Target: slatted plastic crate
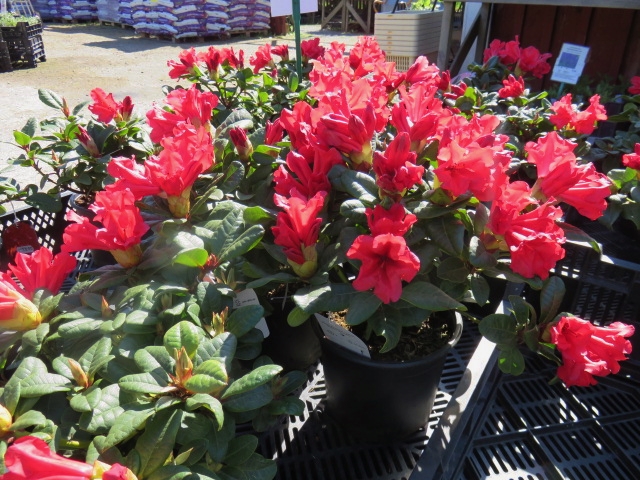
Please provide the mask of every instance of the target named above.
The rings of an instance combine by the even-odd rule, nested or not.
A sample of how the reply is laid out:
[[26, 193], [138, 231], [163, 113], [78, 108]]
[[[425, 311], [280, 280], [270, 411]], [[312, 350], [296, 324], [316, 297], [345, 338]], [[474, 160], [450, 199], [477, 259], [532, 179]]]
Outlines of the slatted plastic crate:
[[46, 61], [46, 58], [42, 36], [43, 29], [41, 23], [30, 25], [26, 22], [20, 22], [14, 27], [1, 27], [3, 40], [7, 43], [10, 58], [13, 66], [21, 66], [36, 67], [36, 61]]
[[415, 11], [409, 10], [394, 13], [376, 13], [374, 24], [374, 35], [381, 48], [387, 54], [387, 61], [396, 61], [396, 68], [401, 71], [407, 70], [419, 55], [427, 56], [433, 62], [438, 53], [443, 11]]

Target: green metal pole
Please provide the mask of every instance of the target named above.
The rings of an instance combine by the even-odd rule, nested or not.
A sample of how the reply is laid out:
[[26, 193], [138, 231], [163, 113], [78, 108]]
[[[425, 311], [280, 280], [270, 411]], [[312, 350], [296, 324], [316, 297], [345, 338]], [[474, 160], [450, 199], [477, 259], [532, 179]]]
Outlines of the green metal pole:
[[292, 8], [294, 27], [295, 40], [296, 54], [296, 71], [299, 79], [302, 78], [302, 64], [301, 43], [300, 24], [301, 20], [300, 7], [300, 0], [292, 0]]

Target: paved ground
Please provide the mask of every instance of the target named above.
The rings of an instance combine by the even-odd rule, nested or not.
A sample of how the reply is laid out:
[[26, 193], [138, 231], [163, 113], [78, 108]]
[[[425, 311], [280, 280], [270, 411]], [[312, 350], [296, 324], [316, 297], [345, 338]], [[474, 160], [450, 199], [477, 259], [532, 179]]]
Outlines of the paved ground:
[[[36, 68], [22, 69], [0, 74], [0, 171], [5, 167], [7, 159], [19, 155], [20, 151], [10, 143], [13, 139], [12, 131], [21, 128], [32, 116], [40, 120], [56, 112], [41, 103], [38, 97], [38, 88], [47, 88], [66, 98], [71, 107], [90, 99], [89, 91], [97, 86], [108, 92], [112, 92], [117, 100], [129, 94], [135, 103], [134, 111], [142, 115], [152, 106], [153, 102], [162, 100], [162, 86], [176, 84], [169, 78], [166, 63], [168, 59], [177, 59], [179, 51], [193, 46], [197, 49], [206, 49], [209, 45], [228, 46], [244, 50], [247, 59], [261, 45], [268, 43], [274, 44], [288, 43], [294, 53], [295, 43], [293, 34], [276, 37], [255, 37], [237, 36], [225, 41], [211, 41], [195, 43], [174, 43], [170, 41], [138, 36], [132, 29], [124, 29], [118, 26], [45, 24], [43, 38], [46, 55], [46, 62], [39, 63]], [[301, 39], [320, 37], [322, 45], [329, 45], [333, 40], [347, 44], [347, 49], [355, 43], [360, 35], [320, 29], [319, 25], [302, 25]], [[28, 169], [16, 167], [0, 172], [0, 176], [16, 177], [21, 184], [33, 177]]]

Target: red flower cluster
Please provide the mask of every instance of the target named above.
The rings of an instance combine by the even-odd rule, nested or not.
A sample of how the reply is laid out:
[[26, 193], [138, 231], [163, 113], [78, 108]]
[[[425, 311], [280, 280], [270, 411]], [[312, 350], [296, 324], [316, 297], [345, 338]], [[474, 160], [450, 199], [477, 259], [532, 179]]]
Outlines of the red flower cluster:
[[366, 211], [371, 235], [361, 235], [357, 237], [347, 252], [347, 257], [362, 262], [357, 278], [353, 282], [353, 287], [360, 291], [366, 291], [372, 289], [374, 294], [385, 304], [396, 302], [400, 299], [402, 292], [402, 281], [411, 282], [420, 269], [420, 262], [418, 258], [408, 247], [403, 237], [417, 220], [413, 214], [406, 214], [404, 207], [399, 203], [395, 203], [388, 210], [380, 205]]
[[503, 80], [504, 87], [499, 90], [498, 94], [500, 98], [518, 97], [522, 95], [525, 90], [525, 86], [523, 78], [520, 76], [516, 79], [513, 75], [509, 75], [507, 79]]
[[624, 166], [640, 171], [640, 143], [636, 143], [634, 149], [634, 153], [626, 154], [622, 156], [622, 162]]
[[140, 244], [143, 235], [148, 231], [149, 227], [143, 220], [139, 210], [135, 203], [135, 196], [128, 190], [109, 189], [97, 193], [95, 200], [89, 208], [96, 214], [93, 221], [70, 210], [65, 216], [68, 221], [74, 222], [66, 227], [63, 236], [64, 243], [62, 251], [73, 252], [88, 249], [109, 250], [118, 263], [127, 269], [138, 264], [142, 255]]
[[597, 384], [595, 376], [606, 376], [612, 373], [618, 373], [620, 369], [619, 362], [627, 359], [625, 354], [632, 353], [631, 341], [624, 339], [634, 334], [634, 327], [620, 322], [615, 322], [606, 327], [597, 327], [590, 322], [576, 317], [562, 317], [557, 324], [550, 326], [551, 342], [556, 345], [562, 356], [563, 364], [557, 369], [557, 376], [568, 386], [588, 386]]
[[133, 109], [133, 104], [131, 99], [128, 95], [120, 102], [115, 101], [111, 93], [107, 94], [103, 89], [95, 88], [89, 93], [94, 102], [88, 107], [91, 112], [95, 114], [100, 122], [108, 123], [115, 119], [117, 122], [129, 120]]
[[35, 328], [41, 323], [42, 319], [37, 307], [31, 302], [37, 290], [46, 289], [52, 294], [57, 294], [67, 276], [76, 268], [77, 259], [68, 253], [60, 253], [54, 256], [49, 249], [43, 247], [29, 254], [17, 253], [14, 260], [15, 264], [9, 265], [10, 272], [0, 272], [0, 330], [10, 330], [23, 331]]
[[217, 78], [219, 73], [218, 71], [221, 66], [226, 64], [231, 67], [240, 69], [244, 67], [244, 52], [240, 50], [237, 54], [232, 48], [224, 48], [218, 49], [212, 46], [203, 52], [197, 53], [193, 47], [180, 52], [177, 62], [173, 60], [169, 60], [167, 64], [170, 69], [169, 74], [170, 78], [174, 79], [199, 73], [200, 68], [206, 68], [209, 75], [213, 78]]
[[640, 76], [635, 76], [630, 79], [631, 84], [628, 90], [629, 93], [633, 95], [640, 95]]
[[2, 475], [2, 480], [88, 480], [92, 479], [113, 480], [136, 480], [135, 475], [127, 468], [117, 463], [111, 466], [97, 462], [93, 466], [82, 462], [69, 459], [53, 453], [45, 442], [37, 437], [25, 436], [14, 441], [7, 449], [4, 460], [8, 472]]
[[572, 94], [567, 94], [550, 107], [554, 112], [548, 119], [559, 129], [564, 128], [568, 130], [574, 130], [576, 133], [588, 135], [592, 133], [595, 129], [598, 121], [602, 121], [607, 120], [606, 110], [599, 102], [600, 97], [596, 94], [590, 98], [590, 104], [585, 110], [581, 111], [576, 110], [572, 103]]
[[495, 56], [499, 57], [501, 63], [508, 67], [513, 67], [517, 75], [529, 73], [537, 78], [541, 78], [546, 74], [550, 72], [551, 67], [547, 61], [552, 55], [551, 53], [541, 54], [539, 50], [533, 46], [525, 47], [520, 47], [519, 39], [517, 35], [514, 40], [507, 42], [503, 42], [497, 39], [493, 40], [484, 52], [483, 61], [485, 63], [491, 58]]

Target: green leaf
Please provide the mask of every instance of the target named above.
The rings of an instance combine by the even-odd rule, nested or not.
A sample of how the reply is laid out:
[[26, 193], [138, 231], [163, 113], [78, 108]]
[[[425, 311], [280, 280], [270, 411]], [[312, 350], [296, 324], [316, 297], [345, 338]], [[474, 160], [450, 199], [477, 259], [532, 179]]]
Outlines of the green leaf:
[[190, 267], [201, 267], [205, 265], [209, 257], [209, 253], [203, 248], [193, 248], [188, 250], [182, 251], [176, 255], [173, 259], [173, 263], [184, 265]]
[[212, 358], [222, 358], [229, 362], [229, 365], [235, 354], [237, 346], [237, 338], [232, 334], [228, 332], [224, 332], [209, 340], [205, 340], [200, 344], [196, 353], [196, 363], [201, 363]]
[[497, 264], [497, 260], [496, 256], [487, 250], [484, 244], [478, 237], [475, 236], [470, 239], [469, 246], [469, 260], [472, 265], [477, 268], [482, 269], [492, 268]]
[[99, 385], [95, 384], [87, 389], [73, 396], [68, 404], [72, 407], [71, 408], [78, 412], [90, 412], [97, 406], [102, 395], [102, 391]]
[[208, 453], [214, 462], [221, 463], [228, 450], [229, 441], [236, 436], [236, 424], [234, 419], [231, 415], [227, 415], [221, 429], [216, 430], [212, 430], [211, 434], [207, 437], [208, 443]]
[[540, 323], [544, 324], [552, 321], [556, 315], [562, 303], [566, 290], [563, 280], [558, 276], [550, 276], [545, 282], [540, 295]]
[[470, 284], [472, 293], [475, 300], [477, 304], [481, 306], [487, 304], [490, 294], [490, 287], [487, 281], [484, 277], [480, 275], [475, 274], [471, 276]]
[[311, 316], [299, 307], [295, 306], [289, 313], [287, 317], [287, 322], [290, 326], [295, 327], [301, 325]]
[[244, 254], [254, 248], [259, 243], [263, 236], [265, 231], [261, 225], [252, 225], [240, 235], [237, 239], [230, 243], [225, 245], [224, 249], [218, 254], [219, 261], [228, 261]]
[[238, 395], [249, 391], [257, 387], [265, 384], [269, 382], [279, 374], [283, 370], [281, 366], [277, 365], [264, 365], [257, 368], [232, 383], [226, 390], [222, 396], [222, 400], [234, 395]]
[[188, 477], [193, 477], [193, 473], [188, 467], [180, 465], [165, 465], [152, 472], [145, 480], [179, 480], [184, 479]]
[[22, 147], [26, 146], [30, 144], [32, 140], [31, 136], [21, 131], [15, 130], [13, 132], [13, 136], [16, 143], [18, 145]]
[[153, 415], [156, 411], [152, 406], [146, 407], [143, 405], [136, 405], [133, 409], [125, 410], [116, 417], [108, 433], [104, 442], [104, 448], [111, 448], [131, 438], [144, 427], [149, 417]]
[[263, 457], [254, 453], [249, 459], [240, 466], [227, 466], [219, 473], [224, 473], [228, 475], [225, 480], [235, 479], [260, 480], [270, 480], [274, 478], [277, 472], [277, 467], [275, 461]]
[[403, 319], [399, 311], [392, 308], [383, 308], [368, 321], [376, 334], [385, 338], [385, 342], [383, 346], [380, 350], [380, 353], [385, 353], [396, 347], [401, 336], [403, 323]]
[[465, 311], [466, 307], [449, 296], [444, 292], [433, 284], [425, 282], [413, 282], [403, 288], [401, 299], [419, 308], [431, 311], [460, 310]]
[[298, 398], [290, 396], [286, 396], [288, 397], [274, 399], [268, 406], [269, 415], [283, 415], [300, 416], [304, 415], [305, 407], [305, 403]]
[[461, 259], [454, 257], [450, 257], [443, 260], [437, 268], [437, 274], [439, 278], [457, 283], [465, 282], [470, 273], [469, 269]]
[[112, 384], [102, 389], [101, 396], [95, 404], [90, 412], [83, 413], [79, 422], [80, 427], [93, 434], [101, 434], [105, 433], [115, 424], [125, 411], [140, 409], [144, 408], [138, 396], [121, 390], [117, 384]]
[[585, 232], [577, 227], [566, 223], [561, 222], [557, 222], [559, 226], [563, 229], [565, 235], [568, 241], [579, 244], [589, 246], [597, 252], [602, 254], [600, 246], [596, 240], [590, 236]]
[[247, 461], [255, 451], [258, 445], [258, 438], [252, 435], [242, 435], [232, 439], [229, 443], [229, 448], [227, 454], [224, 459], [224, 464], [232, 466], [237, 466], [241, 465]]
[[165, 372], [158, 369], [153, 372], [140, 373], [140, 374], [127, 375], [119, 380], [118, 385], [124, 390], [130, 392], [134, 392], [146, 394], [156, 394], [163, 393], [169, 384], [169, 378]]
[[193, 411], [199, 408], [205, 408], [213, 413], [218, 425], [218, 429], [222, 428], [224, 421], [224, 413], [222, 405], [218, 399], [208, 394], [196, 394], [186, 399], [185, 406], [187, 411]]
[[184, 387], [192, 392], [197, 393], [210, 394], [215, 395], [225, 387], [229, 380], [224, 360], [219, 358], [214, 358], [206, 361], [194, 368], [192, 376], [184, 383]]
[[459, 220], [451, 216], [445, 217], [438, 217], [430, 220], [426, 225], [426, 229], [429, 236], [440, 248], [449, 254], [458, 257], [462, 254], [464, 247], [464, 241], [465, 229], [463, 223]]
[[175, 439], [181, 423], [182, 415], [181, 410], [163, 410], [147, 423], [145, 430], [136, 443], [135, 449], [140, 455], [141, 464], [139, 471], [140, 477], [145, 478], [157, 469], [164, 465], [171, 455], [174, 448]]
[[243, 214], [243, 218], [246, 223], [253, 224], [260, 224], [273, 221], [275, 217], [263, 208], [258, 206], [244, 208]]
[[151, 372], [157, 370], [161, 370], [167, 372], [173, 372], [175, 365], [175, 361], [168, 352], [166, 348], [159, 346], [149, 346], [142, 350], [135, 351], [134, 359], [137, 366], [144, 372]]
[[535, 311], [532, 306], [521, 297], [514, 295], [510, 295], [508, 298], [511, 305], [511, 309], [515, 318], [516, 322], [518, 328], [528, 325], [532, 315], [535, 316]]
[[168, 353], [173, 356], [175, 351], [179, 351], [183, 347], [184, 347], [189, 357], [193, 358], [200, 342], [201, 342], [204, 336], [203, 332], [199, 327], [188, 321], [181, 321], [169, 329], [164, 336], [163, 343]]
[[259, 305], [245, 305], [232, 311], [227, 321], [226, 330], [239, 338], [247, 333], [254, 328], [264, 315], [264, 308]]
[[523, 355], [517, 347], [510, 347], [508, 348], [500, 349], [500, 353], [498, 363], [500, 370], [505, 373], [513, 375], [519, 375], [524, 372], [525, 362]]
[[353, 219], [354, 221], [361, 222], [366, 222], [365, 207], [363, 203], [359, 200], [355, 199], [351, 199], [343, 202], [340, 206], [340, 214], [347, 218]]
[[371, 292], [359, 292], [353, 296], [352, 300], [347, 312], [345, 320], [348, 325], [358, 325], [370, 318], [382, 303], [380, 299]]
[[473, 218], [473, 222], [474, 232], [477, 237], [483, 232], [485, 227], [488, 222], [489, 218], [489, 210], [483, 203], [478, 203], [476, 206], [475, 214]]
[[352, 297], [357, 293], [350, 284], [322, 284], [324, 285], [305, 287], [297, 290], [293, 297], [296, 305], [308, 314], [319, 313], [329, 311], [340, 311], [348, 308]]
[[30, 427], [34, 427], [42, 426], [46, 423], [46, 419], [45, 415], [38, 411], [34, 410], [27, 411], [23, 414], [13, 422], [10, 428], [10, 431], [15, 432], [26, 429]]
[[483, 318], [479, 324], [479, 332], [490, 341], [500, 345], [517, 345], [516, 321], [511, 316], [503, 314], [492, 314]]
[[21, 130], [22, 132], [31, 137], [35, 136], [38, 130], [39, 125], [38, 120], [34, 117], [30, 117], [27, 121]]
[[39, 89], [38, 91], [39, 99], [46, 105], [53, 108], [58, 109], [63, 109], [63, 98], [56, 93], [50, 90], [46, 89]]
[[225, 408], [232, 412], [245, 412], [258, 409], [270, 403], [273, 399], [273, 395], [270, 386], [265, 384], [244, 393], [231, 397], [225, 401]]
[[47, 368], [43, 361], [36, 357], [26, 357], [20, 364], [6, 385], [4, 389], [13, 387], [17, 383], [19, 383], [20, 398], [35, 398], [56, 392], [68, 391], [70, 388], [69, 380], [65, 377], [61, 375], [48, 373]]

